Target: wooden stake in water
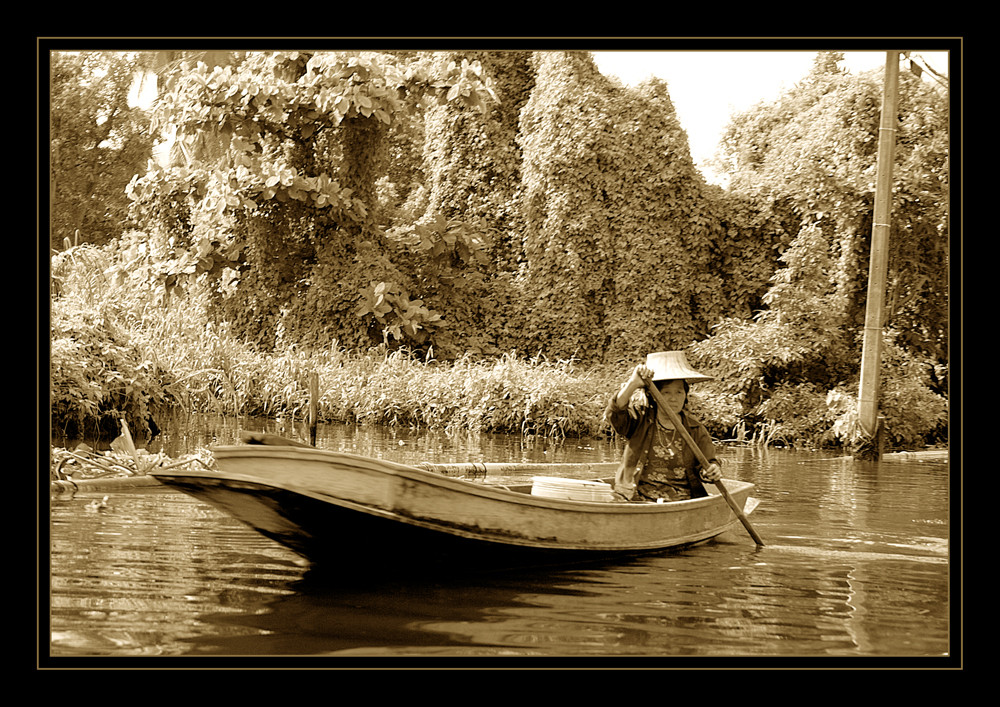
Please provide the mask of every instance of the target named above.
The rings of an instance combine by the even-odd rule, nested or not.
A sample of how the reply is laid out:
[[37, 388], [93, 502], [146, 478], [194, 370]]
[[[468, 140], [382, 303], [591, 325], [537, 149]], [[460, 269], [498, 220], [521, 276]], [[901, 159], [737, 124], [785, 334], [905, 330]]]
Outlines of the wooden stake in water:
[[309, 394], [310, 398], [309, 405], [309, 422], [310, 444], [315, 447], [316, 443], [319, 389], [318, 378], [318, 374], [312, 371], [309, 376]]

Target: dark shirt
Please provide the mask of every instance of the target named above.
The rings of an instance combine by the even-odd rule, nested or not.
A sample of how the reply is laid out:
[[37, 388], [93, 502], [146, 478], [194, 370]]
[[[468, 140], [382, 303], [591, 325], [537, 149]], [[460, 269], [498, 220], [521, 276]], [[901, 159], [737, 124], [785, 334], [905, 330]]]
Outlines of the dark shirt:
[[[615, 432], [628, 440], [616, 478], [616, 485], [633, 478], [637, 487], [637, 500], [654, 500], [658, 498], [669, 500], [683, 500], [707, 495], [699, 476], [700, 463], [679, 432], [662, 428], [656, 422], [656, 406], [652, 403], [637, 409], [633, 404], [623, 408], [618, 407], [616, 394], [608, 405], [605, 415]], [[694, 415], [682, 411], [679, 416], [685, 428], [710, 463], [718, 463], [715, 447], [707, 430]]]

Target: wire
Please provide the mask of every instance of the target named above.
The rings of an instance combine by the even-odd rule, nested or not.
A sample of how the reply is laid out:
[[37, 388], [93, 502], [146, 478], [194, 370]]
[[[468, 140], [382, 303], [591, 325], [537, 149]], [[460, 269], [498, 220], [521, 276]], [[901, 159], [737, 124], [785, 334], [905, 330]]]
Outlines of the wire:
[[936, 81], [945, 88], [949, 88], [950, 84], [947, 76], [943, 75], [930, 66], [925, 58], [918, 54], [912, 54], [909, 52], [904, 52], [904, 54], [911, 64], [911, 70], [912, 72], [914, 63], [920, 71], [916, 72], [918, 77], [923, 70], [928, 71], [932, 79]]

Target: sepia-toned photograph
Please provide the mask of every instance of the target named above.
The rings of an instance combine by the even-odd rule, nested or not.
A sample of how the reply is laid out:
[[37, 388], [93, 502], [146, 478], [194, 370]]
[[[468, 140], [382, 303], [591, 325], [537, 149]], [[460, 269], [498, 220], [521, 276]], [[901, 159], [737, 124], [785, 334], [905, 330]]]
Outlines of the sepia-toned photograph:
[[960, 347], [961, 189], [951, 181], [961, 128], [962, 37], [822, 38], [221, 38], [37, 37], [40, 453], [38, 670], [186, 668], [582, 670], [874, 669], [962, 671], [960, 372], [951, 368]]

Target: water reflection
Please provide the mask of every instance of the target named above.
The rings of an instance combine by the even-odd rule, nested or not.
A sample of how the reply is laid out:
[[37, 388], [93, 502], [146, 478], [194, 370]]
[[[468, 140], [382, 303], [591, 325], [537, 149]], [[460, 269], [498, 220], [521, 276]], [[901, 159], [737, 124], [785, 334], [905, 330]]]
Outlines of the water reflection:
[[[904, 563], [891, 567], [876, 567], [866, 560], [831, 564], [775, 551], [751, 549], [739, 542], [718, 542], [680, 553], [670, 553], [593, 567], [517, 573], [461, 581], [338, 582], [306, 576], [291, 586], [295, 590], [268, 603], [265, 611], [206, 615], [201, 620], [223, 627], [242, 629], [226, 635], [203, 635], [190, 641], [193, 653], [204, 655], [259, 655], [328, 657], [495, 657], [514, 658], [607, 657], [720, 657], [937, 655], [948, 640], [946, 608], [937, 599], [947, 592], [941, 573], [912, 568]], [[878, 583], [892, 585], [888, 597]]]
[[258, 605], [262, 596], [290, 591], [287, 583], [301, 576], [305, 566], [296, 556], [210, 508], [166, 490], [115, 495], [100, 512], [87, 510], [92, 498], [87, 494], [53, 502], [50, 553], [51, 570], [50, 587], [53, 655], [167, 655], [179, 652], [178, 642], [198, 634], [196, 616], [205, 610], [241, 613]]
[[[938, 657], [952, 654], [949, 469], [947, 463], [864, 464], [815, 453], [725, 449], [727, 475], [755, 482], [761, 503], [752, 520], [767, 544], [758, 549], [740, 527], [714, 542], [686, 549], [596, 565], [461, 578], [364, 575], [346, 567], [335, 573], [308, 566], [295, 555], [212, 508], [175, 491], [150, 489], [114, 494], [99, 511], [91, 494], [53, 499], [51, 511], [51, 655], [58, 657], [182, 656], [211, 659], [233, 656], [325, 661], [390, 660], [541, 660], [584, 657], [621, 657], [657, 661], [710, 657]], [[531, 446], [518, 439], [452, 437], [396, 431], [396, 443], [360, 432], [353, 437], [328, 431], [319, 445], [400, 460], [466, 461], [465, 455], [479, 455], [478, 461], [506, 461], [512, 458], [609, 461], [618, 453], [599, 442]]]
[[[621, 446], [613, 439], [551, 439], [541, 437], [472, 432], [466, 430], [450, 431], [325, 423], [317, 425], [316, 447], [409, 463], [523, 462], [528, 463], [604, 462], [618, 460]], [[241, 430], [270, 432], [302, 441], [309, 441], [308, 429], [300, 421], [280, 423], [267, 418], [238, 418], [199, 414], [182, 414], [178, 413], [152, 442], [141, 443], [152, 453], [162, 452], [172, 459], [205, 447], [238, 444]], [[109, 442], [58, 438], [53, 440], [54, 445], [71, 448], [79, 442], [86, 442], [94, 448], [108, 448]]]

